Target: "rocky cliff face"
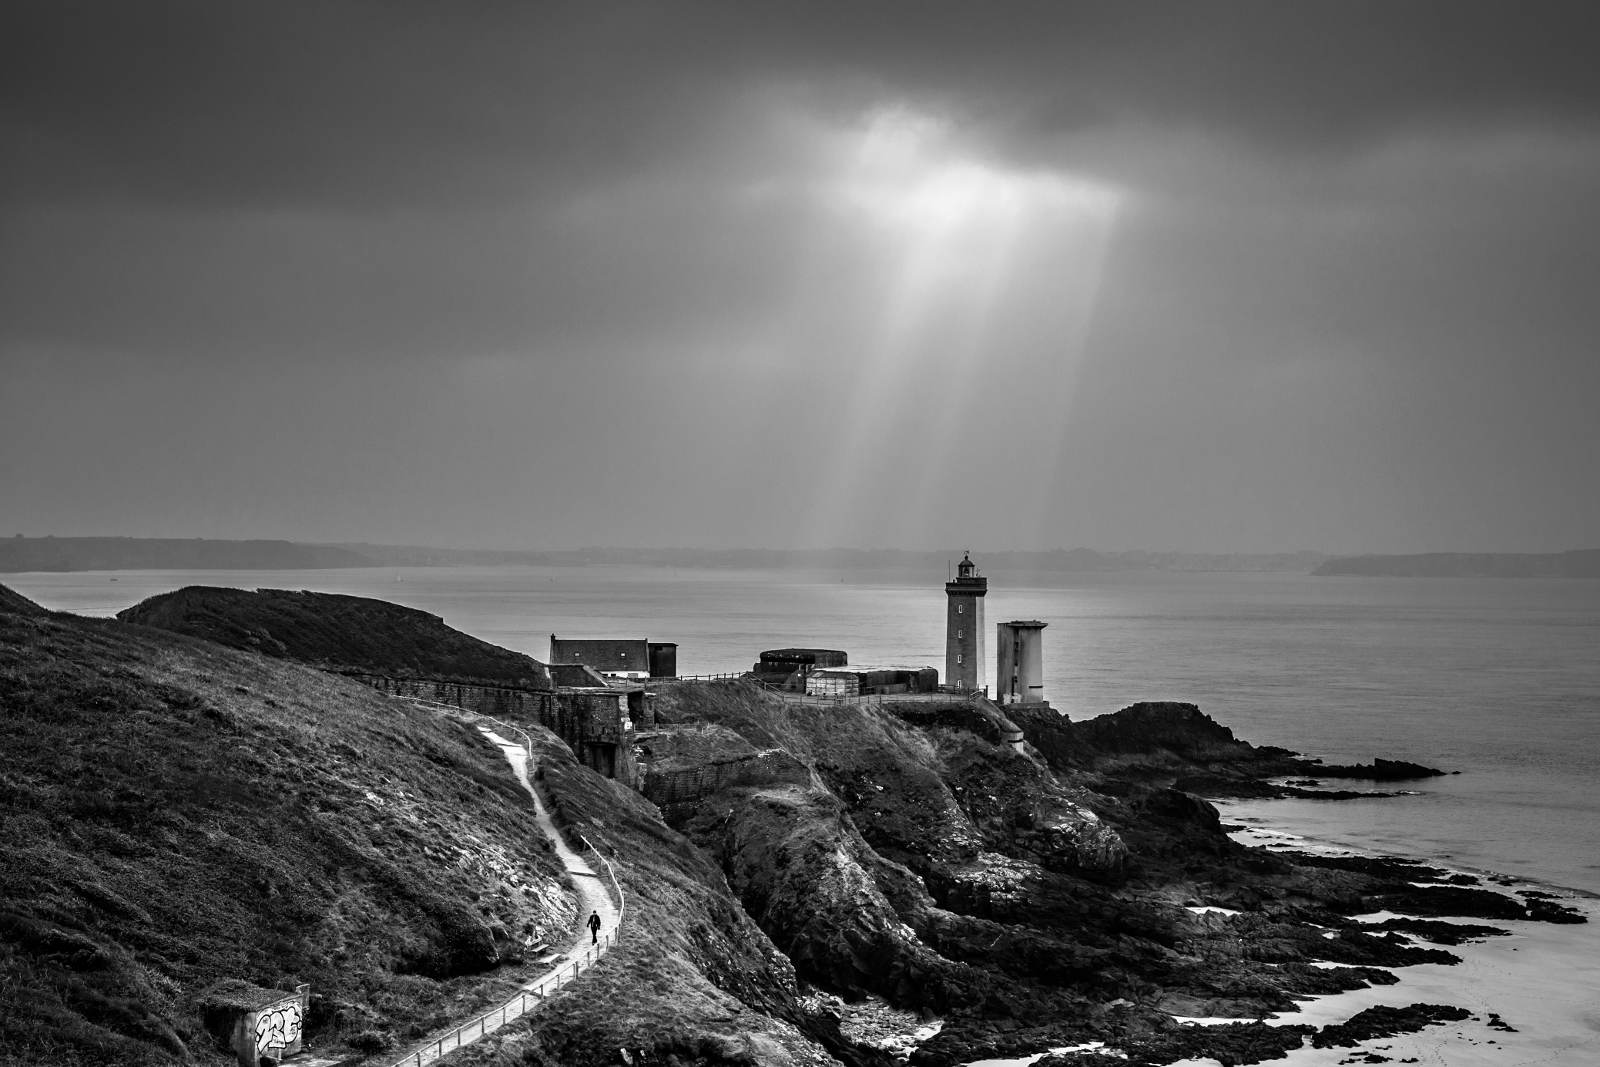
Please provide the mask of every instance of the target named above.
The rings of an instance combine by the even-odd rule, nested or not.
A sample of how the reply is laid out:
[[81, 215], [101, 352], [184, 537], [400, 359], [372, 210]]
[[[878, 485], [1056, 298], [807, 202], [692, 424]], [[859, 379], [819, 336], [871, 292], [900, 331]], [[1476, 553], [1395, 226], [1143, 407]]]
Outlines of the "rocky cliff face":
[[[1346, 917], [1389, 900], [1408, 900], [1425, 868], [1384, 869], [1300, 862], [1233, 843], [1211, 804], [1172, 783], [1206, 776], [1230, 787], [1316, 766], [1282, 750], [1253, 748], [1188, 704], [1145, 704], [1080, 725], [1046, 709], [1007, 708], [1030, 742], [1021, 752], [995, 743], [978, 719], [951, 708], [920, 713], [791, 703], [750, 686], [665, 685], [656, 698], [658, 731], [641, 757], [667, 820], [720, 866], [734, 895], [804, 981], [850, 998], [868, 994], [943, 1018], [944, 1028], [912, 1056], [930, 1067], [1093, 1039], [1111, 1040], [1141, 1063], [1204, 1055], [1245, 1063], [1301, 1042], [1300, 1030], [1176, 1029], [1171, 1015], [1255, 1015], [1292, 1008], [1294, 996], [1392, 980], [1383, 967], [1454, 957], [1395, 938], [1368, 936]], [[1435, 900], [1441, 908], [1523, 909], [1517, 902], [1490, 892], [1495, 901]], [[1349, 967], [1313, 969], [1310, 960], [1333, 960]]]
[[[719, 863], [744, 907], [809, 982], [850, 997], [873, 993], [899, 1005], [961, 1018], [1071, 1017], [1087, 1010], [1082, 985], [1097, 986], [1095, 972], [1123, 937], [1098, 929], [1127, 859], [1127, 849], [1116, 829], [1090, 807], [1087, 795], [1060, 781], [1038, 757], [1014, 751], [961, 728], [947, 714], [922, 727], [879, 709], [785, 704], [752, 688], [669, 687], [657, 699], [658, 729], [692, 738], [706, 764], [716, 766], [774, 745], [810, 769], [811, 778], [731, 781], [690, 798], [680, 793], [663, 809], [670, 820]], [[666, 774], [680, 773], [686, 744], [673, 747]], [[714, 737], [723, 742], [715, 755], [707, 746]]]

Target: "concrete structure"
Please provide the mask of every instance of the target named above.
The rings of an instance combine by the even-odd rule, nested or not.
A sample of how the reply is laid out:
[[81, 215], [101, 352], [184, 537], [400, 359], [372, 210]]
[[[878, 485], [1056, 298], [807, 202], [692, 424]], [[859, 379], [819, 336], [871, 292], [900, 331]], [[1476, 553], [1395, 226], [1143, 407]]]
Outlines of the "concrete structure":
[[390, 675], [340, 668], [329, 668], [331, 672], [361, 683], [393, 696], [413, 697], [486, 715], [515, 718], [535, 717], [546, 712], [555, 704], [555, 689], [532, 689], [502, 682], [477, 682], [399, 674]]
[[558, 721], [554, 729], [568, 744], [581, 763], [605, 777], [621, 780], [631, 785], [637, 785], [637, 773], [632, 754], [632, 741], [635, 722], [645, 718], [643, 687], [637, 686], [625, 687], [608, 686], [600, 688], [563, 689], [558, 696]]
[[549, 662], [553, 664], [580, 664], [590, 667], [608, 677], [639, 679], [676, 677], [676, 643], [651, 642], [640, 639], [562, 639], [551, 633]]
[[970, 553], [966, 553], [957, 568], [957, 577], [945, 585], [947, 596], [947, 640], [945, 676], [948, 685], [967, 691], [985, 689], [983, 600], [987, 591], [987, 579], [980, 576], [970, 558]]
[[848, 655], [842, 650], [810, 648], [785, 648], [761, 652], [751, 671], [757, 679], [770, 685], [797, 692], [805, 692], [805, 676], [819, 668], [847, 666]]
[[937, 692], [939, 687], [938, 672], [932, 666], [916, 667], [894, 666], [858, 666], [816, 668], [805, 676], [805, 693], [812, 696], [843, 697]]
[[1037, 620], [1015, 620], [997, 624], [997, 663], [996, 700], [1002, 705], [1017, 703], [1044, 703], [1042, 655], [1042, 631], [1047, 624]]
[[475, 712], [523, 725], [536, 723], [555, 732], [584, 765], [606, 776], [635, 785], [637, 773], [631, 752], [634, 725], [651, 721], [644, 685], [606, 678], [582, 665], [561, 665], [554, 668], [552, 674], [568, 681], [556, 690], [519, 690], [497, 685], [489, 686], [344, 671], [344, 676], [392, 695], [418, 698]]
[[278, 1063], [302, 1050], [304, 1025], [309, 1003], [309, 987], [301, 983], [293, 992], [264, 988], [243, 981], [228, 980], [203, 990], [197, 999], [205, 1029], [225, 1048], [233, 1053], [241, 1067], [257, 1067], [269, 1063]]

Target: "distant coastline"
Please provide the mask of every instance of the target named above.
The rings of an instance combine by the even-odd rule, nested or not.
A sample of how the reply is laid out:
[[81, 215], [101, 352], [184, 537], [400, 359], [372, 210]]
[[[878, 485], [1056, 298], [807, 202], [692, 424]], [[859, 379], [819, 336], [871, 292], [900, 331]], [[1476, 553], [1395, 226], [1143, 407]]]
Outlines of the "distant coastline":
[[[112, 570], [241, 570], [367, 568], [431, 566], [553, 566], [632, 565], [718, 569], [911, 570], [940, 570], [947, 561], [961, 557], [960, 549], [796, 549], [590, 548], [539, 550], [460, 549], [361, 543], [315, 544], [276, 540], [157, 539], [128, 537], [15, 537], [0, 539], [0, 573]], [[989, 568], [998, 570], [1095, 573], [1130, 570], [1192, 572], [1309, 572], [1330, 558], [1324, 553], [1201, 553], [1134, 551], [1104, 552], [1086, 548], [985, 553]]]
[[341, 547], [302, 544], [279, 540], [256, 540], [160, 539], [117, 537], [16, 537], [0, 539], [0, 573], [120, 570], [302, 570], [372, 566], [376, 564], [357, 553]]
[[[273, 540], [234, 540], [116, 537], [14, 537], [0, 539], [0, 573], [124, 570], [268, 570], [476, 566], [557, 566], [619, 565], [744, 570], [811, 570], [840, 572], [912, 570], [925, 573], [961, 556], [960, 549], [849, 549], [586, 548], [541, 550], [464, 549], [353, 543], [323, 544]], [[1211, 553], [1095, 550], [1081, 547], [1040, 551], [984, 551], [986, 566], [991, 571], [1050, 573], [1169, 572], [1196, 573], [1292, 573], [1325, 576], [1420, 577], [1600, 578], [1600, 549], [1547, 553], [1437, 553], [1335, 557], [1310, 550], [1288, 553]]]
[[1328, 559], [1311, 572], [1318, 576], [1440, 577], [1571, 578], [1600, 578], [1600, 548], [1553, 553], [1430, 553], [1407, 555], [1368, 555]]

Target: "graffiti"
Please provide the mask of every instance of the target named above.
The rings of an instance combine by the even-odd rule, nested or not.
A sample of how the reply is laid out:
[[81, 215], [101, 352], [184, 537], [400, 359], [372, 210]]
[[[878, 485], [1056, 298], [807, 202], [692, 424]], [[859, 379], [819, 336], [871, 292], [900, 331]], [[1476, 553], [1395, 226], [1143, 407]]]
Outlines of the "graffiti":
[[292, 1045], [300, 1039], [301, 1029], [301, 1004], [298, 998], [262, 1010], [258, 1015], [255, 1027], [257, 1051], [264, 1051], [271, 1048], [285, 1048]]

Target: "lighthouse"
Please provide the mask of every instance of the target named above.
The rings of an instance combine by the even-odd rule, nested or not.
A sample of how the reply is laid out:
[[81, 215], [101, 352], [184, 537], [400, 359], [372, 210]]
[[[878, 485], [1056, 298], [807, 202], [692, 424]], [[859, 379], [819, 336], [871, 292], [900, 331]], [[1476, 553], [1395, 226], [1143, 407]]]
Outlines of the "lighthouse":
[[983, 599], [987, 591], [987, 579], [979, 575], [967, 552], [958, 566], [956, 578], [945, 585], [947, 597], [947, 647], [945, 677], [947, 685], [966, 690], [977, 690], [985, 688]]

